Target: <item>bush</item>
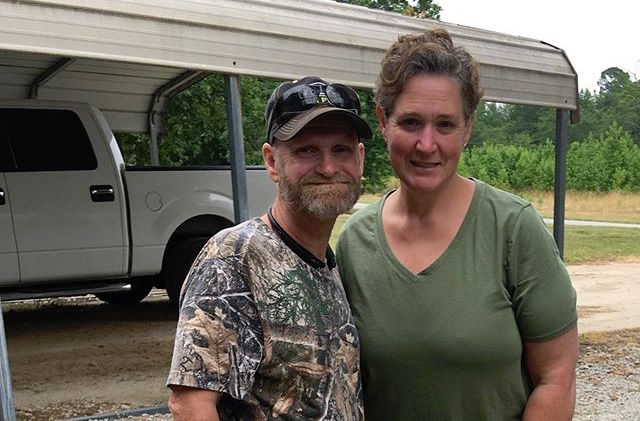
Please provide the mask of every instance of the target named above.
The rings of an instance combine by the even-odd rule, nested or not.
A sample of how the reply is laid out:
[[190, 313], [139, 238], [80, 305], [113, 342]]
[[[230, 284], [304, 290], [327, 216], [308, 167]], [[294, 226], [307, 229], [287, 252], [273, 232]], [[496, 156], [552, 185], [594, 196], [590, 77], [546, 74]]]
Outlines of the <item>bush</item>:
[[640, 167], [640, 149], [632, 140], [629, 134], [618, 125], [614, 123], [601, 138], [590, 138], [584, 142], [571, 144], [568, 155], [567, 183], [572, 189], [602, 192], [613, 190], [640, 191], [640, 178], [638, 174]]
[[[567, 158], [567, 188], [573, 190], [604, 192], [613, 190], [640, 191], [640, 147], [633, 142], [630, 135], [614, 123], [600, 139], [591, 137], [581, 142], [572, 142], [569, 147]], [[480, 179], [500, 188], [517, 191], [526, 190], [550, 191], [554, 189], [555, 156], [554, 143], [548, 140], [541, 145], [528, 147], [511, 144], [485, 144], [471, 148], [463, 153], [459, 167], [460, 174]]]

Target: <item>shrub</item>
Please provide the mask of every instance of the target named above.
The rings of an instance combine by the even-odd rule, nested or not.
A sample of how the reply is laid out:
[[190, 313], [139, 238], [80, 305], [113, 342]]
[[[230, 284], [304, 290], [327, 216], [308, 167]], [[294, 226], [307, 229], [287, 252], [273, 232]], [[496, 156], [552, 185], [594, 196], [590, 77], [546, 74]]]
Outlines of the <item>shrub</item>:
[[[567, 188], [574, 190], [604, 192], [613, 190], [640, 191], [640, 147], [633, 142], [630, 135], [615, 123], [600, 138], [590, 137], [583, 141], [570, 143], [567, 158]], [[517, 191], [526, 190], [550, 191], [554, 189], [555, 155], [554, 143], [548, 140], [539, 146], [526, 146], [510, 144], [484, 144], [475, 146], [464, 152], [459, 165], [459, 172], [464, 175], [477, 178], [504, 189]]]

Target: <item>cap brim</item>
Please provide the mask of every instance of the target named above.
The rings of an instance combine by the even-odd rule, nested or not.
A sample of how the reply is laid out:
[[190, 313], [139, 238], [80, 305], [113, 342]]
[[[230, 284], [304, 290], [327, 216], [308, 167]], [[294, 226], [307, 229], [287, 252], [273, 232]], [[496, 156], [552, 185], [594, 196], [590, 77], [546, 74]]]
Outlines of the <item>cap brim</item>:
[[309, 124], [313, 120], [321, 116], [331, 114], [339, 114], [347, 119], [356, 131], [360, 139], [368, 139], [372, 138], [373, 134], [367, 122], [354, 112], [345, 109], [332, 107], [317, 107], [299, 114], [288, 121], [273, 133], [273, 137], [281, 141], [287, 141], [294, 137], [297, 133]]

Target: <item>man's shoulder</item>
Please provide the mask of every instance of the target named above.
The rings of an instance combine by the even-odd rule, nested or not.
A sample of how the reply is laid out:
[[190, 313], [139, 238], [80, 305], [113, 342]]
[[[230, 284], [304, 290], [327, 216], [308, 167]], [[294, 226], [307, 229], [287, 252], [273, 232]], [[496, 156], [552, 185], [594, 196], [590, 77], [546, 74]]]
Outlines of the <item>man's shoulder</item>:
[[253, 219], [221, 231], [209, 241], [205, 258], [217, 263], [224, 260], [229, 265], [241, 266], [250, 271], [259, 273], [276, 270], [281, 272], [298, 270], [303, 266], [300, 260], [296, 258], [292, 250], [288, 248], [273, 230], [259, 218]]
[[209, 242], [208, 246], [211, 252], [219, 256], [231, 255], [237, 256], [238, 252], [252, 245], [273, 241], [270, 230], [260, 218], [254, 218], [228, 228], [223, 229], [214, 235]]

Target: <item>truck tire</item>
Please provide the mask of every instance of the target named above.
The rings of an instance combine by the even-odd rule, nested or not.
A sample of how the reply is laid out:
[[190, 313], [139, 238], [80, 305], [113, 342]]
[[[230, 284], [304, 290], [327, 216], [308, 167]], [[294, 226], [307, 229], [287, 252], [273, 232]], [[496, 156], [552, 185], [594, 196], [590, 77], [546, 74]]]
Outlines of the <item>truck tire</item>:
[[174, 244], [168, 252], [162, 272], [165, 287], [170, 300], [175, 306], [179, 306], [180, 292], [186, 276], [193, 262], [204, 245], [208, 241], [209, 237], [199, 236], [184, 239]]
[[94, 295], [100, 300], [113, 305], [126, 306], [136, 304], [143, 300], [148, 295], [152, 288], [152, 284], [144, 282], [146, 283], [132, 283], [130, 291], [114, 292], [108, 292], [96, 294]]

